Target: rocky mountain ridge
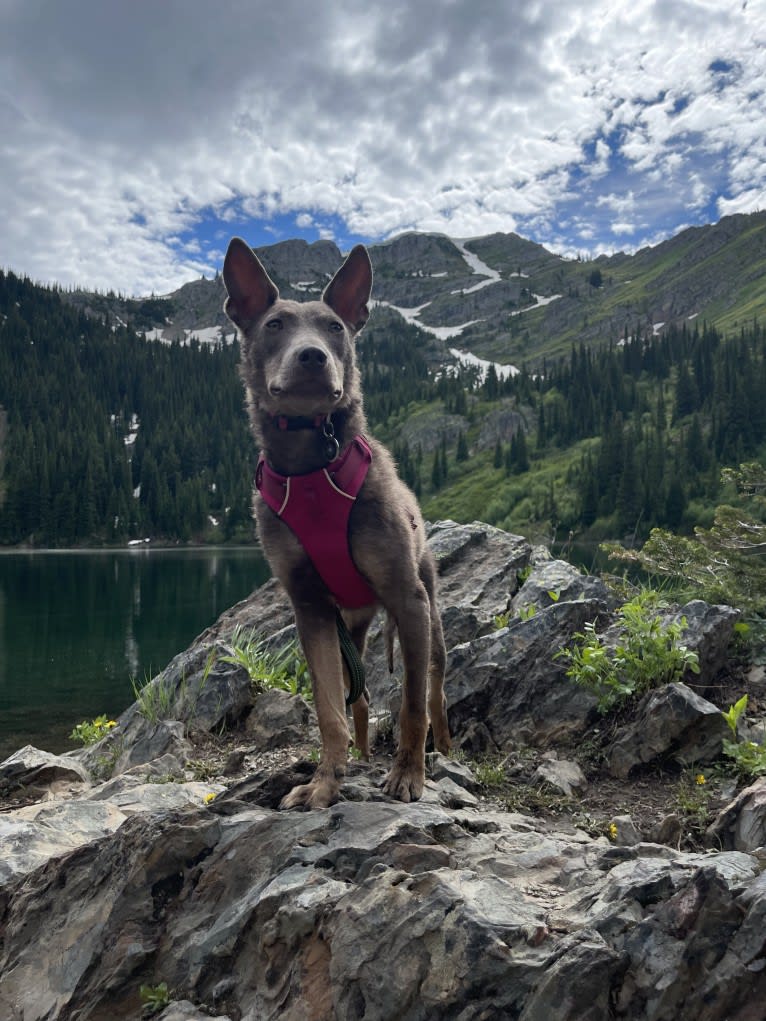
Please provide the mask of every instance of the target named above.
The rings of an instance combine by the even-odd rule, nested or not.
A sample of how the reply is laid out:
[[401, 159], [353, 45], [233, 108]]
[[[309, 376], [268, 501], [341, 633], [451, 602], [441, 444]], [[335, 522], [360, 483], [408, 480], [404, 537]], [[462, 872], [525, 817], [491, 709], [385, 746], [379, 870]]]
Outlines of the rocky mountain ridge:
[[[563, 258], [512, 232], [459, 241], [437, 234], [407, 233], [369, 248], [375, 271], [374, 300], [445, 344], [445, 358], [451, 346], [505, 363], [537, 362], [542, 356], [567, 352], [572, 342], [599, 345], [619, 342], [626, 334], [658, 332], [669, 325], [703, 321], [729, 331], [766, 312], [766, 212], [725, 217], [716, 224], [686, 229], [673, 238], [630, 255], [620, 253], [591, 260]], [[163, 299], [133, 302], [76, 292], [67, 298], [99, 314], [108, 312], [118, 321], [134, 322], [154, 338], [216, 340], [234, 334], [221, 309], [224, 295], [221, 279], [193, 281]], [[318, 295], [343, 258], [334, 242], [291, 240], [256, 249], [284, 296], [300, 299]]]
[[[585, 576], [522, 539], [482, 524], [439, 522], [428, 537], [439, 567], [439, 597], [449, 654], [447, 694], [458, 759], [429, 755], [429, 777], [422, 802], [406, 806], [386, 799], [379, 787], [391, 754], [386, 732], [399, 695], [387, 674], [382, 629], [373, 630], [366, 660], [379, 731], [372, 763], [351, 761], [339, 804], [320, 812], [288, 813], [275, 810], [286, 789], [311, 774], [317, 734], [310, 705], [283, 691], [254, 692], [247, 670], [225, 658], [235, 626], [253, 629], [278, 646], [294, 634], [287, 599], [273, 580], [223, 616], [151, 682], [168, 704], [167, 719], [151, 719], [140, 703], [129, 708], [102, 742], [61, 757], [26, 747], [0, 765], [5, 810], [0, 816], [0, 1016], [9, 1021], [102, 1021], [140, 1016], [142, 986], [162, 1021], [293, 1021], [359, 1018], [368, 1021], [600, 1021], [759, 1021], [766, 998], [766, 780], [724, 791], [703, 842], [692, 850], [685, 831], [691, 817], [639, 807], [639, 794], [682, 769], [705, 770], [720, 754], [725, 724], [713, 702], [729, 663], [735, 609], [696, 602], [664, 611], [667, 621], [685, 619], [684, 641], [698, 654], [701, 674], [651, 693], [605, 737], [608, 768], [621, 792], [600, 824], [591, 815], [596, 773], [583, 752], [602, 728], [592, 695], [572, 685], [557, 654], [590, 619], [617, 635], [616, 598], [600, 578]], [[490, 793], [482, 762], [495, 762], [513, 786], [524, 772], [538, 796], [565, 798], [566, 811], [529, 811]], [[752, 677], [753, 706], [765, 706], [763, 680]]]

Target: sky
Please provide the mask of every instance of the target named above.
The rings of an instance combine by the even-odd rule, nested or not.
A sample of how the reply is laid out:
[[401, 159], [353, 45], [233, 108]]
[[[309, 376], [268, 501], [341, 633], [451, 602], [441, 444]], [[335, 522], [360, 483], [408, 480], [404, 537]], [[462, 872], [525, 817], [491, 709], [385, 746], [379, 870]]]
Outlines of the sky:
[[357, 241], [376, 242], [409, 230], [440, 232], [459, 239], [511, 230], [567, 257], [634, 250], [726, 215], [766, 208], [766, 0], [266, 0], [0, 0], [0, 266], [36, 280], [132, 295], [161, 294], [220, 269], [229, 237], [237, 233], [255, 247], [289, 238], [332, 238], [344, 252]]

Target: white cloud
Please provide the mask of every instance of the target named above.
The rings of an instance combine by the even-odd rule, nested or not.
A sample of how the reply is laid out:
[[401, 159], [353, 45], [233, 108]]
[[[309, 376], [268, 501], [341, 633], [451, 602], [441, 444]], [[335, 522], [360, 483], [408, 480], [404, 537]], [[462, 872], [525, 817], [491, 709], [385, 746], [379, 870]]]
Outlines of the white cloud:
[[689, 219], [764, 205], [766, 150], [761, 117], [766, 69], [766, 0], [682, 0], [667, 6], [644, 0], [571, 0], [563, 13], [558, 2], [391, 0], [379, 7], [335, 0], [316, 6], [293, 0], [274, 5], [248, 0], [163, 0], [162, 5], [105, 4], [96, 0], [8, 0], [0, 9], [0, 263], [36, 277], [132, 292], [165, 291], [194, 276], [216, 270], [227, 232], [281, 236], [290, 224], [315, 235], [381, 238], [408, 228], [443, 231], [459, 237], [515, 229], [564, 252], [610, 245], [616, 232], [637, 243], [636, 231], [656, 237]]

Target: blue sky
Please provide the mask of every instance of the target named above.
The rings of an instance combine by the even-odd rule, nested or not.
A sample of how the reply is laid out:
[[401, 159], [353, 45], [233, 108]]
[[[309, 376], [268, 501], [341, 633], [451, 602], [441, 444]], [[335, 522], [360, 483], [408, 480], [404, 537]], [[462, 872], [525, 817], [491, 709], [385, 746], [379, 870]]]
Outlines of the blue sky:
[[257, 246], [290, 237], [331, 238], [344, 250], [357, 241], [378, 241], [413, 228], [462, 238], [512, 230], [567, 256], [591, 255], [652, 245], [686, 227], [766, 206], [766, 0], [416, 0], [280, 0], [164, 0], [157, 4], [70, 0], [0, 0], [0, 265], [45, 281], [139, 294], [164, 293], [193, 278], [215, 274], [232, 233]]

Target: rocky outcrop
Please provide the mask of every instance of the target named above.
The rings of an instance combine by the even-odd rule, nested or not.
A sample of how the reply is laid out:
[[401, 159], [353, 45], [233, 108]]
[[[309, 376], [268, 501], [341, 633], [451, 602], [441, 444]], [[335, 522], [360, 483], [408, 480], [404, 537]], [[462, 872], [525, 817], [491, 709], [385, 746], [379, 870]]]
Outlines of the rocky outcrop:
[[682, 683], [671, 683], [645, 696], [638, 707], [635, 719], [620, 729], [608, 752], [609, 769], [615, 777], [626, 779], [635, 768], [646, 763], [671, 758], [682, 765], [709, 763], [721, 756], [723, 740], [728, 735], [728, 727], [720, 710], [710, 702], [696, 694]]
[[[606, 1018], [646, 1021], [756, 1021], [766, 1000], [763, 780], [742, 791], [715, 819], [704, 854], [652, 842], [629, 814], [616, 814], [610, 827], [581, 829], [565, 816], [521, 814], [487, 793], [487, 777], [460, 760], [429, 753], [425, 795], [416, 805], [391, 802], [380, 790], [389, 755], [383, 743], [371, 763], [351, 761], [338, 805], [302, 814], [277, 811], [283, 794], [312, 775], [316, 730], [311, 709], [301, 698], [277, 691], [254, 695], [246, 669], [228, 660], [233, 628], [251, 629], [279, 644], [294, 634], [288, 605], [273, 582], [227, 613], [166, 668], [102, 741], [84, 752], [56, 757], [27, 747], [0, 765], [0, 792], [20, 805], [0, 815], [0, 1017], [5, 1021], [99, 1021], [140, 1016], [142, 986], [165, 990], [171, 1003], [156, 1013], [167, 1021], [293, 1021], [359, 1018], [368, 1021], [601, 1021]], [[430, 529], [449, 653], [447, 692], [455, 743], [475, 756], [489, 751], [508, 773], [522, 745], [535, 760], [529, 774], [540, 789], [574, 802], [590, 784], [572, 754], [601, 727], [593, 696], [572, 684], [558, 653], [589, 620], [615, 629], [614, 602], [603, 584], [541, 554], [523, 539], [486, 526], [441, 522]], [[610, 744], [618, 776], [672, 756], [718, 753], [721, 715], [706, 699], [678, 684], [650, 694]], [[735, 617], [726, 609], [693, 604], [667, 613], [687, 616], [686, 643], [700, 653], [699, 691], [711, 693]], [[371, 631], [368, 668], [376, 715], [385, 718], [398, 699], [386, 669], [381, 628]], [[211, 767], [204, 750], [222, 730], [231, 734], [224, 761]], [[656, 824], [654, 838], [678, 843], [681, 822], [670, 814]]]
[[444, 806], [439, 782], [430, 780], [422, 802], [407, 806], [385, 800], [376, 784], [382, 771], [356, 766], [349, 786], [355, 797], [330, 809], [302, 814], [276, 812], [273, 801], [296, 774], [253, 777], [210, 803], [184, 812], [138, 813], [111, 833], [2, 886], [1, 1015], [11, 1021], [50, 1018], [131, 1018], [139, 1015], [139, 986], [165, 982], [175, 998], [203, 1006], [219, 1018], [250, 1019], [472, 1019], [509, 1017], [577, 1021], [587, 1018], [756, 1018], [746, 1010], [766, 997], [763, 945], [766, 891], [756, 858], [735, 851], [693, 856], [651, 844], [625, 848], [513, 814]]

